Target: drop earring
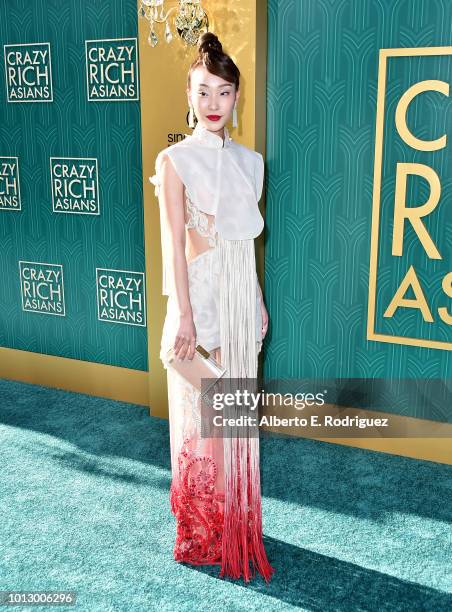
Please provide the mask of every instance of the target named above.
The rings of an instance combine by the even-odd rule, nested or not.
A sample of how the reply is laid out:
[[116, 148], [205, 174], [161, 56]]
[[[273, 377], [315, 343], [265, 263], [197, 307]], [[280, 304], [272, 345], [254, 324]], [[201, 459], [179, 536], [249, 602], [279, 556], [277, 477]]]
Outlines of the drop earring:
[[233, 128], [237, 128], [238, 127], [238, 123], [237, 114], [236, 104], [235, 104], [233, 109], [232, 126]]
[[194, 112], [193, 106], [190, 105], [190, 110], [189, 115], [188, 124], [190, 128], [194, 128], [195, 127], [194, 120]]

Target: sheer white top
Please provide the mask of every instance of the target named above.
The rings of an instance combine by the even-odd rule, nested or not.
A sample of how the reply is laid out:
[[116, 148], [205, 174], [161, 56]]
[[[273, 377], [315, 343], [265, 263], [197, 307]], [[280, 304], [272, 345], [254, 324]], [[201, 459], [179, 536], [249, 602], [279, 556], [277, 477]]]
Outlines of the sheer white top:
[[[243, 240], [255, 238], [260, 234], [264, 226], [264, 221], [257, 205], [263, 192], [264, 164], [262, 155], [232, 140], [226, 127], [224, 127], [225, 140], [198, 124], [191, 135], [186, 135], [185, 139], [166, 148], [158, 153], [155, 164], [156, 174], [148, 178], [155, 186], [155, 195], [159, 196], [161, 181], [160, 168], [163, 156], [167, 154], [184, 185], [186, 216], [186, 229], [196, 228], [198, 232], [206, 237], [211, 247], [215, 247], [217, 231], [225, 240]], [[172, 276], [169, 272], [169, 263], [165, 255], [169, 251], [166, 247], [167, 233], [162, 225], [161, 229], [163, 264], [163, 282], [162, 293], [169, 296], [172, 291], [171, 282]]]

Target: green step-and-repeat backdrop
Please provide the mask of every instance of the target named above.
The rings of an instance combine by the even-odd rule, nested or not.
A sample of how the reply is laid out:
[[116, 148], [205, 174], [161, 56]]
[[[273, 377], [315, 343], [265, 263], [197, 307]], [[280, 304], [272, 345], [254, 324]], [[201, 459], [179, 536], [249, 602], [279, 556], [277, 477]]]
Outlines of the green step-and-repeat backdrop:
[[[452, 3], [431, 0], [268, 0], [268, 23], [265, 293], [271, 324], [265, 343], [264, 377], [268, 379], [286, 378], [452, 378], [452, 368], [452, 98]], [[425, 401], [416, 407], [406, 403], [400, 410], [402, 414], [445, 421], [452, 418], [452, 407], [441, 404], [432, 412]], [[406, 55], [387, 57], [379, 79], [379, 49], [414, 48]], [[399, 412], [397, 397], [387, 400], [386, 409]], [[429, 47], [446, 47], [440, 55], [427, 55]], [[383, 123], [377, 126], [377, 99]], [[375, 161], [380, 178], [374, 184]], [[374, 301], [374, 313], [367, 311]], [[371, 266], [371, 246], [375, 254]], [[376, 127], [383, 128], [376, 138]], [[435, 146], [430, 142], [443, 139]]]
[[0, 84], [0, 259], [2, 278], [0, 285], [0, 346], [147, 371], [146, 295], [145, 276], [139, 73], [136, 0], [0, 0], [0, 38], [3, 57]]

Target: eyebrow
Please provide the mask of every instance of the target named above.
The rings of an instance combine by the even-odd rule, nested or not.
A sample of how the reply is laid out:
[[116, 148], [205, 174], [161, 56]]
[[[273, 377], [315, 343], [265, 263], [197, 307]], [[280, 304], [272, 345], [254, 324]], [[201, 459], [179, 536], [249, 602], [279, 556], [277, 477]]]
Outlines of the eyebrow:
[[[224, 84], [219, 86], [221, 89], [221, 87], [225, 87], [232, 86], [232, 83], [227, 83], [229, 84]], [[209, 87], [208, 85], [204, 83], [200, 83], [199, 86], [202, 86]]]

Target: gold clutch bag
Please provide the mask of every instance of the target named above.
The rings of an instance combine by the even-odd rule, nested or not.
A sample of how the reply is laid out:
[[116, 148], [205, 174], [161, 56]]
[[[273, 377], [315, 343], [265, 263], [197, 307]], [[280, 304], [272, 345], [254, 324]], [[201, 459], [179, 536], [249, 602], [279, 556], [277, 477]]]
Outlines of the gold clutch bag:
[[167, 353], [166, 360], [168, 366], [172, 367], [176, 371], [193, 386], [201, 392], [201, 379], [211, 379], [211, 381], [204, 383], [204, 392], [207, 392], [215, 383], [215, 382], [225, 374], [226, 369], [207, 351], [199, 343], [195, 349], [194, 356], [191, 360], [186, 357], [183, 360], [179, 361], [172, 347]]

